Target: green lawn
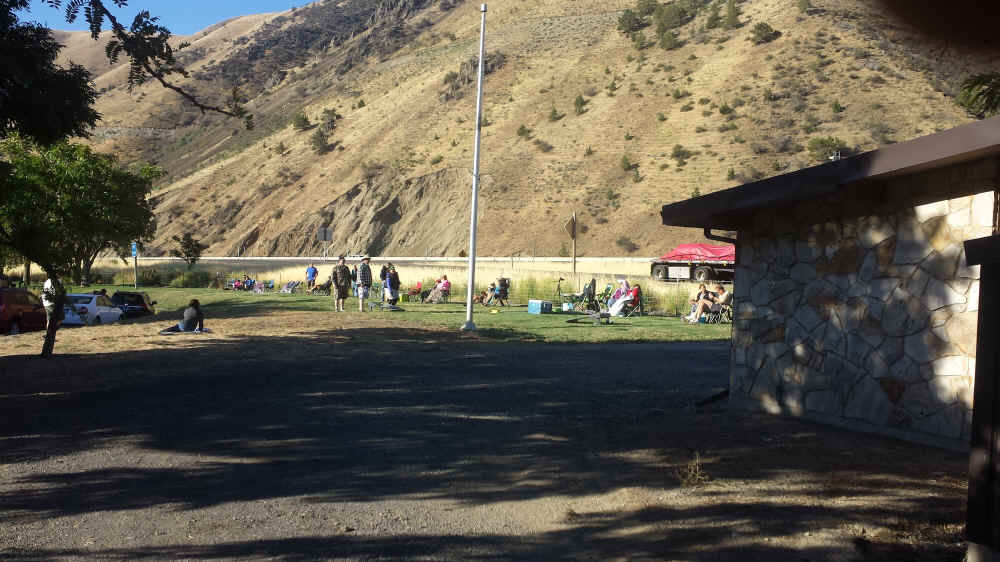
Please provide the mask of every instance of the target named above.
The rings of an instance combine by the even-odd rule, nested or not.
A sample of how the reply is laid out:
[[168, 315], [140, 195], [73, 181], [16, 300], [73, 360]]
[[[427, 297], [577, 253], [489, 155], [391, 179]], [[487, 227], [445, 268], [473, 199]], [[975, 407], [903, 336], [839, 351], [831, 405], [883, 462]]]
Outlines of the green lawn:
[[[731, 334], [731, 325], [686, 324], [676, 317], [651, 317], [615, 318], [612, 324], [596, 326], [581, 314], [561, 313], [538, 315], [529, 314], [526, 307], [488, 308], [477, 305], [474, 311], [474, 321], [481, 336], [504, 340], [571, 343], [580, 342], [650, 342], [728, 340]], [[208, 319], [214, 315], [241, 316], [264, 316], [273, 311], [332, 311], [332, 297], [274, 293], [258, 294], [206, 289], [143, 288], [157, 303], [158, 314], [176, 317], [191, 298], [199, 298]], [[465, 306], [461, 301], [438, 305], [411, 303], [400, 303], [406, 311], [364, 313], [383, 318], [390, 318], [409, 325], [442, 327], [458, 330], [465, 322]], [[346, 305], [355, 321], [359, 316], [356, 299], [350, 298]], [[578, 324], [565, 322], [569, 318], [583, 318]], [[111, 295], [119, 287], [104, 286]], [[90, 287], [80, 292], [93, 290], [102, 287]]]

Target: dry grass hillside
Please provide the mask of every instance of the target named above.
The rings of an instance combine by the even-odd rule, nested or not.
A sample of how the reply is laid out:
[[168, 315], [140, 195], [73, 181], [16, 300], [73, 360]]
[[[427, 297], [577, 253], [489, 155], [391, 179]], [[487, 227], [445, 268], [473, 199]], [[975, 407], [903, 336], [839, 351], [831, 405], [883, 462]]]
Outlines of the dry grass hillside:
[[[970, 120], [952, 99], [956, 83], [970, 73], [1000, 66], [996, 61], [928, 43], [904, 25], [861, 0], [813, 0], [809, 12], [800, 11], [797, 0], [756, 0], [740, 2], [740, 28], [706, 28], [711, 1], [691, 20], [676, 29], [681, 47], [668, 51], [655, 44], [638, 49], [634, 40], [616, 29], [621, 12], [635, 3], [618, 0], [511, 0], [490, 5], [487, 21], [487, 51], [504, 59], [485, 81], [480, 253], [488, 255], [555, 255], [564, 250], [563, 221], [575, 210], [581, 218], [580, 252], [585, 255], [655, 255], [682, 241], [700, 241], [700, 232], [660, 227], [658, 211], [662, 204], [815, 164], [823, 157], [809, 150], [811, 139], [835, 137], [852, 153], [954, 127]], [[171, 173], [154, 195], [159, 226], [153, 252], [166, 252], [171, 236], [188, 231], [210, 244], [209, 255], [278, 255], [317, 254], [316, 227], [335, 228], [334, 250], [401, 255], [455, 255], [466, 246], [476, 84], [462, 64], [477, 53], [480, 4], [449, 0], [345, 0], [315, 3], [286, 13], [235, 18], [183, 39], [192, 43], [181, 55], [192, 75], [185, 83], [207, 98], [220, 97], [235, 80], [246, 93], [258, 127], [246, 132], [237, 122], [199, 113], [166, 90], [151, 84], [126, 92], [124, 67], [108, 68], [97, 43], [66, 33], [67, 57], [96, 70], [103, 121], [92, 142], [129, 160], [156, 160]], [[315, 128], [299, 132], [290, 123], [300, 110], [315, 124], [333, 107], [342, 115], [320, 155], [312, 146]], [[761, 45], [750, 41], [753, 28], [764, 21], [781, 35]], [[338, 24], [333, 33], [309, 24], [323, 18]], [[642, 32], [653, 43], [653, 26]], [[577, 113], [577, 95], [585, 102]]]

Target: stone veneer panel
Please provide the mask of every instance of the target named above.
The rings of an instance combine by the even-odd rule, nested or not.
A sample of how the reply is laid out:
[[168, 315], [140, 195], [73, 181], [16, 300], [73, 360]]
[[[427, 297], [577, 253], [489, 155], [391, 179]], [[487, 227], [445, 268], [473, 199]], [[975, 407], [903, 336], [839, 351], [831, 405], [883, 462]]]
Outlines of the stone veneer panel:
[[[731, 364], [731, 404], [793, 415], [924, 441], [963, 446], [967, 443], [971, 416], [979, 284], [979, 267], [966, 267], [962, 241], [991, 234], [996, 211], [993, 191], [946, 200], [925, 202], [918, 197], [908, 205], [871, 204], [868, 213], [847, 213], [832, 220], [801, 204], [798, 208], [758, 213], [753, 229], [740, 232], [740, 254], [735, 276], [735, 310]], [[925, 174], [887, 187], [890, 197], [899, 198], [910, 184], [915, 194], [933, 193], [941, 181], [979, 182], [995, 177], [996, 165]], [[831, 201], [838, 212], [850, 206], [852, 201]]]

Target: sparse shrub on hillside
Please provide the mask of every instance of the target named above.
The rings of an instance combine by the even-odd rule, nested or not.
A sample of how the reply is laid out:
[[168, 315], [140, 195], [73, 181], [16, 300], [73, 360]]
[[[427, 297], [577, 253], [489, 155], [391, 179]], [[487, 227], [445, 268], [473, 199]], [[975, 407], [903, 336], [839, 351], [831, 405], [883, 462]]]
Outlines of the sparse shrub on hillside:
[[628, 155], [623, 155], [621, 159], [621, 166], [622, 170], [628, 172], [634, 169], [638, 168], [638, 164], [632, 163]]
[[791, 137], [778, 137], [771, 143], [776, 153], [788, 153], [792, 154], [801, 152], [804, 148], [801, 144], [797, 142]]
[[633, 170], [633, 174], [632, 179], [634, 183], [640, 183], [644, 178], [644, 177], [640, 175], [638, 168], [637, 168]]
[[708, 17], [704, 26], [708, 29], [713, 29], [718, 28], [722, 26], [722, 17], [720, 11], [720, 6], [717, 4], [713, 4], [710, 9]]
[[726, 179], [729, 181], [732, 181], [736, 179], [736, 175], [735, 170], [731, 167], [730, 167], [727, 173]]
[[673, 148], [671, 153], [671, 157], [675, 159], [678, 166], [685, 166], [687, 159], [694, 155], [692, 152], [686, 149], [680, 144], [676, 144]]
[[691, 198], [695, 198], [701, 196], [700, 190], [697, 186], [692, 189], [690, 196]]
[[325, 154], [330, 151], [330, 147], [327, 134], [320, 128], [314, 131], [310, 138], [310, 143], [311, 147], [315, 153], [320, 155]]
[[277, 146], [276, 144], [275, 150], [279, 155], [283, 155], [287, 152], [287, 148], [284, 144], [283, 142], [279, 142]]
[[363, 179], [369, 182], [382, 173], [387, 167], [384, 163], [373, 160], [362, 161], [360, 165]]
[[831, 108], [834, 113], [839, 113], [843, 112], [846, 108], [837, 101], [836, 100], [831, 103]]
[[529, 139], [531, 136], [532, 130], [522, 123], [516, 131], [517, 136], [523, 139]]
[[828, 136], [830, 137], [818, 137], [810, 139], [808, 143], [808, 151], [813, 159], [819, 161], [825, 161], [829, 159], [839, 152], [841, 156], [845, 156], [849, 147], [846, 142], [836, 137]]
[[629, 253], [632, 253], [639, 249], [639, 246], [633, 242], [630, 238], [622, 236], [616, 240], [616, 244], [625, 251]]
[[870, 134], [872, 139], [876, 144], [881, 145], [893, 144], [895, 142], [890, 135], [895, 132], [893, 128], [883, 122], [877, 121], [874, 121], [867, 123], [865, 127]]
[[719, 113], [723, 115], [727, 115], [733, 112], [733, 108], [726, 103], [724, 102], [723, 104], [719, 106]]
[[588, 157], [594, 154], [595, 152], [592, 148], [591, 146], [588, 146], [585, 151], [584, 154], [585, 157]]
[[677, 89], [674, 89], [672, 93], [672, 97], [677, 100], [687, 97], [691, 96], [691, 93], [689, 91]]
[[753, 27], [750, 39], [756, 45], [767, 43], [779, 38], [782, 33], [772, 28], [767, 22], [759, 22]]
[[683, 112], [687, 112], [693, 110], [694, 108], [694, 104], [689, 102], [679, 108], [679, 111]]
[[707, 105], [712, 101], [708, 98], [703, 97], [698, 100], [698, 104], [701, 105]]
[[586, 107], [587, 101], [582, 95], [578, 95], [574, 101], [574, 105], [575, 111], [577, 115], [581, 115], [587, 111]]
[[736, 29], [742, 25], [738, 18], [740, 14], [736, 4], [735, 0], [727, 0], [726, 10], [726, 14], [724, 19], [723, 26], [726, 29]]
[[812, 8], [810, 0], [797, 0], [797, 4], [798, 8], [801, 13], [808, 13]]
[[626, 132], [624, 135], [624, 140], [629, 141], [636, 139], [634, 138], [636, 137], [629, 132]]
[[311, 123], [308, 117], [303, 112], [299, 112], [294, 116], [292, 121], [292, 125], [295, 130], [302, 131], [306, 130], [311, 127]]
[[554, 147], [550, 144], [543, 140], [536, 138], [533, 142], [543, 153], [547, 153], [551, 151]]
[[614, 78], [612, 80], [606, 87], [608, 97], [614, 97], [614, 93], [619, 87]]
[[548, 116], [548, 120], [551, 122], [557, 121], [565, 117], [565, 114], [560, 113], [557, 108], [553, 106]]
[[667, 120], [667, 118], [662, 112], [658, 112], [657, 115], [657, 120], [662, 122]]
[[436, 165], [443, 161], [443, 156], [441, 155], [437, 155], [433, 157], [432, 157], [430, 161], [431, 166], [432, 165]]
[[708, 131], [706, 130], [708, 129], [703, 126], [696, 126], [695, 131], [697, 133], [702, 133]]
[[633, 47], [637, 50], [642, 50], [649, 46], [647, 39], [644, 33], [640, 30], [641, 31], [636, 31], [631, 34], [631, 39], [633, 43]]
[[718, 129], [719, 132], [725, 132], [738, 129], [738, 126], [734, 123], [726, 123], [724, 124], [719, 126]]
[[359, 109], [364, 108], [366, 105], [364, 100], [360, 98], [356, 105], [356, 108]]
[[325, 133], [330, 134], [336, 129], [337, 123], [342, 117], [336, 109], [337, 108], [327, 108], [323, 110], [320, 126], [320, 129]]

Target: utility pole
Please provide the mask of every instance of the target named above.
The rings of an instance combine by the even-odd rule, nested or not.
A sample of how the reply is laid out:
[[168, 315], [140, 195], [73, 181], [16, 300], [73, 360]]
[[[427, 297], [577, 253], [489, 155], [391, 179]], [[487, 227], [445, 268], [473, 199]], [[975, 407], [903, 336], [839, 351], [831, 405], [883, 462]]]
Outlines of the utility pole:
[[472, 331], [476, 329], [473, 319], [473, 300], [475, 289], [475, 270], [478, 200], [478, 192], [480, 177], [480, 150], [481, 140], [483, 85], [485, 50], [485, 33], [487, 6], [484, 2], [480, 7], [481, 15], [481, 33], [479, 50], [477, 96], [476, 115], [475, 121], [474, 162], [472, 186], [469, 255], [469, 264], [466, 321], [462, 327], [462, 331]]
[[138, 247], [136, 242], [132, 242], [131, 247], [132, 254], [133, 260], [134, 284], [134, 288], [138, 288], [137, 260], [138, 256]]

